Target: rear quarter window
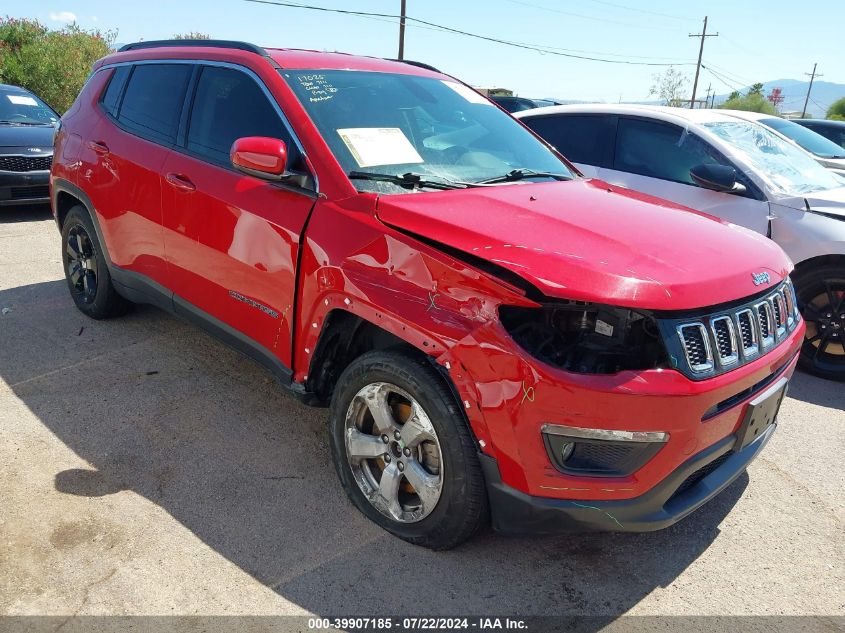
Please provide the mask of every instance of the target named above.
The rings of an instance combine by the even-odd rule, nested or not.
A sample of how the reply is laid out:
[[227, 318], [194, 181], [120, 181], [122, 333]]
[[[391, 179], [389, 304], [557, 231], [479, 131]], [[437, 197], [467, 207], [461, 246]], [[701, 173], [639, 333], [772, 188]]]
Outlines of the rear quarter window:
[[104, 110], [116, 118], [117, 110], [119, 106], [119, 102], [131, 70], [130, 66], [120, 66], [113, 71], [106, 89], [102, 94], [101, 103]]
[[600, 115], [547, 115], [522, 120], [523, 122], [553, 146], [568, 159], [574, 162], [599, 167], [609, 166], [613, 146], [616, 122], [614, 116]]
[[118, 116], [118, 121], [125, 127], [140, 136], [165, 143], [171, 144], [175, 142], [183, 102], [192, 66], [187, 64], [140, 64], [135, 67], [129, 79]]

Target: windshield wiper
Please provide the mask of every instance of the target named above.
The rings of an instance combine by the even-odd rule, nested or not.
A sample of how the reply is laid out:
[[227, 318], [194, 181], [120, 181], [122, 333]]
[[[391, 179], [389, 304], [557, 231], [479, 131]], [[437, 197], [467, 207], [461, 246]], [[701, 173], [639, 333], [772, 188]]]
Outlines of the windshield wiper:
[[37, 122], [22, 121], [4, 120], [0, 120], [0, 124], [16, 125], [29, 126], [50, 126], [53, 125], [49, 123]]
[[[441, 180], [431, 180], [430, 176], [411, 172], [399, 175], [397, 174], [377, 173], [358, 171], [353, 170], [346, 175], [351, 179], [357, 179], [392, 183], [408, 189], [421, 188], [428, 188], [445, 190], [460, 189], [466, 188], [473, 185], [470, 183], [458, 182], [449, 180], [444, 178]], [[437, 179], [442, 177], [435, 176]]]
[[511, 171], [504, 175], [491, 178], [479, 181], [475, 184], [491, 184], [516, 181], [521, 180], [527, 177], [546, 177], [561, 181], [571, 180], [571, 177], [566, 175], [557, 173], [536, 171], [528, 168], [520, 168]]

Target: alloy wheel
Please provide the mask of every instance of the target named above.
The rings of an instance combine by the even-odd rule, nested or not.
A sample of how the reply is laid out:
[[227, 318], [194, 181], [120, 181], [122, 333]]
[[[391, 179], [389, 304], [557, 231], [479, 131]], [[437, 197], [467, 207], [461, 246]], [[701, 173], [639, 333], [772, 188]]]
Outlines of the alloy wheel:
[[95, 301], [97, 293], [97, 260], [92, 240], [83, 225], [76, 225], [71, 228], [67, 236], [66, 249], [66, 269], [73, 291], [83, 303], [90, 304]]
[[434, 510], [442, 493], [444, 464], [439, 440], [429, 417], [418, 402], [407, 392], [390, 383], [378, 382], [365, 385], [353, 398], [347, 412], [345, 426], [345, 443], [347, 460], [355, 480], [362, 493], [379, 512], [389, 518], [402, 523], [414, 523], [422, 520]]
[[807, 326], [806, 337], [804, 343], [804, 353], [816, 369], [824, 371], [845, 371], [845, 279], [824, 279], [821, 283], [801, 294], [802, 304], [801, 311]]

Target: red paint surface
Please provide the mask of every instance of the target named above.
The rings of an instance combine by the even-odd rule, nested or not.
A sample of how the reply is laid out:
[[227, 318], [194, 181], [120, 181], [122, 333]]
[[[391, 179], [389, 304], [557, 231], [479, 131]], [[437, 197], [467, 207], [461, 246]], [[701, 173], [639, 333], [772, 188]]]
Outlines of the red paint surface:
[[[630, 192], [615, 192], [599, 181], [560, 182], [390, 196], [356, 192], [279, 73], [265, 58], [244, 51], [201, 49], [202, 59], [237, 63], [254, 71], [279, 103], [303, 145], [307, 161], [320, 181], [320, 197], [315, 198], [150, 143], [118, 129], [96, 105], [108, 74], [96, 74], [63, 119], [52, 176], [77, 184], [91, 199], [114, 264], [144, 274], [261, 344], [294, 370], [294, 381], [305, 382], [326, 317], [335, 309], [351, 312], [394, 334], [447, 367], [483, 451], [497, 458], [505, 483], [530, 494], [571, 499], [617, 499], [638, 496], [656, 484], [685, 459], [735, 431], [746, 407], [743, 403], [704, 423], [700, 417], [713, 405], [745, 389], [787, 363], [786, 374], [792, 373], [804, 326], [774, 351], [747, 365], [709, 380], [695, 382], [672, 370], [625, 372], [610, 376], [574, 375], [542, 364], [517, 347], [497, 321], [499, 305], [534, 305], [521, 291], [407, 234], [411, 232], [495, 263], [518, 274], [549, 296], [660, 310], [702, 308], [755, 294], [750, 272], [770, 271], [774, 282], [786, 276], [792, 265], [775, 244], [663, 201]], [[658, 455], [635, 475], [620, 480], [567, 477], [551, 468], [538, 428], [545, 422], [610, 429], [669, 431], [671, 439]], [[347, 68], [439, 76], [431, 71], [404, 64], [341, 54], [272, 50], [270, 56], [285, 68]], [[113, 54], [97, 64], [144, 59], [195, 59], [198, 49], [164, 48]], [[232, 290], [270, 309], [275, 316], [230, 296]], [[99, 155], [86, 144], [91, 140], [107, 143], [109, 155]]]

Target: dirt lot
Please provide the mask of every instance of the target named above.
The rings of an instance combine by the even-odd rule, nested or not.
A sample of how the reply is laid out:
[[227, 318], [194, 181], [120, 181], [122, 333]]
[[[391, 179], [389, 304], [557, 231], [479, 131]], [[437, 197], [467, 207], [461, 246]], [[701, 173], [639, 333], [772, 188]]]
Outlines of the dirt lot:
[[204, 334], [155, 309], [143, 306], [118, 321], [94, 322], [73, 309], [59, 261], [59, 237], [48, 210], [0, 211], [0, 308], [9, 308], [0, 318], [0, 614], [420, 614], [845, 614], [845, 491], [845, 387], [797, 374], [781, 413], [779, 430], [759, 460], [726, 493], [679, 525], [659, 533], [636, 535], [574, 535], [540, 539], [507, 539], [487, 532], [455, 551], [434, 554], [394, 539], [361, 517], [343, 496], [330, 460], [324, 410], [308, 408], [287, 397], [261, 369]]

